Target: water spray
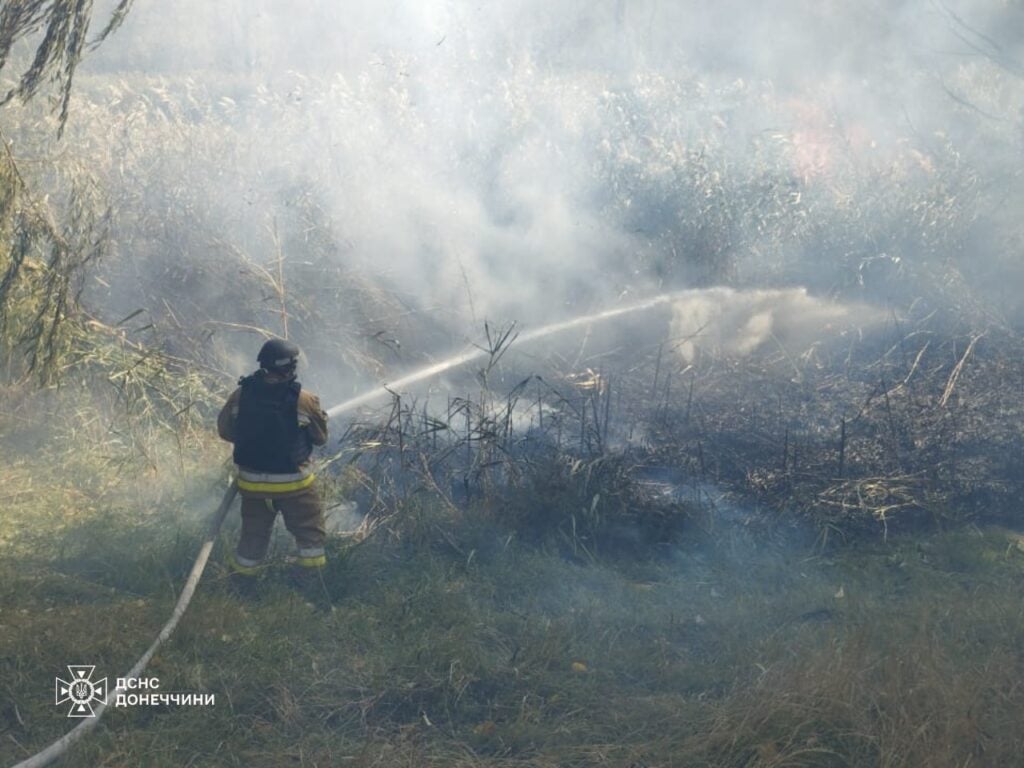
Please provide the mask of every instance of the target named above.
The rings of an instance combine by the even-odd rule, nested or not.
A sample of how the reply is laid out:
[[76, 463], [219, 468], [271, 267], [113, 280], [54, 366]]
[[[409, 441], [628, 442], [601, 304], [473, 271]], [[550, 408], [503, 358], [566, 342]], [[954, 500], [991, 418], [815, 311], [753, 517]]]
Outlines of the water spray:
[[[172, 634], [191, 601], [226, 516], [237, 493], [237, 487], [232, 480], [210, 522], [208, 532], [181, 592], [171, 616], [149, 648], [124, 677], [126, 679], [139, 679], [158, 649]], [[326, 412], [330, 419], [380, 398], [397, 388], [405, 387], [486, 356], [489, 351], [479, 348], [474, 348], [413, 372], [332, 407]], [[663, 294], [625, 306], [550, 324], [518, 336], [519, 342], [528, 342], [574, 328], [651, 308], [670, 301], [676, 294]], [[109, 691], [106, 698], [95, 707], [95, 716], [86, 720], [36, 754], [16, 764], [11, 768], [41, 768], [55, 761], [97, 725], [115, 691]]]
[[[770, 331], [773, 323], [772, 306], [788, 307], [783, 319], [791, 324], [794, 318], [816, 330], [819, 321], [833, 320], [851, 309], [821, 311], [822, 305], [808, 298], [804, 289], [794, 291], [755, 292], [736, 304], [741, 310], [742, 321], [732, 332], [742, 331], [748, 338], [753, 330]], [[565, 331], [653, 308], [674, 301], [684, 308], [699, 305], [701, 301], [711, 300], [723, 303], [729, 302], [736, 293], [724, 288], [663, 293], [639, 302], [546, 325], [519, 335], [515, 340], [519, 343], [527, 343]], [[232, 480], [210, 522], [207, 534], [171, 615], [159, 634], [145, 653], [124, 677], [136, 680], [143, 672], [160, 645], [170, 637], [187, 608], [201, 577], [223, 522], [237, 493], [237, 487]], [[343, 402], [327, 410], [327, 418], [334, 418], [404, 388], [489, 355], [493, 351], [480, 347], [474, 347], [433, 364], [421, 368]], [[95, 708], [95, 716], [85, 721], [37, 754], [17, 764], [11, 768], [40, 768], [58, 759], [78, 740], [97, 725], [113, 692], [108, 692], [108, 697]], [[754, 320], [759, 321], [765, 328], [751, 328]]]
[[[489, 355], [489, 350], [478, 347], [473, 348], [422, 368], [341, 403], [329, 409], [327, 415], [329, 419], [370, 403], [393, 392]], [[526, 343], [564, 331], [614, 318], [619, 316], [652, 308], [670, 301], [679, 295], [674, 293], [665, 293], [633, 304], [550, 324], [524, 333], [517, 337], [518, 343]]]

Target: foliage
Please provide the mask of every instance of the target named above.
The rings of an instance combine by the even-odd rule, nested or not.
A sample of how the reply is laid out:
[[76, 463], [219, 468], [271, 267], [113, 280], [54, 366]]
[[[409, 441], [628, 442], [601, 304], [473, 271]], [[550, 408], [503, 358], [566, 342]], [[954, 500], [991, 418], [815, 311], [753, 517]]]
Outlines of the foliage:
[[68, 117], [73, 77], [87, 47], [96, 47], [119, 27], [130, 10], [133, 0], [119, 0], [104, 28], [90, 44], [86, 42], [92, 15], [92, 0], [7, 0], [0, 11], [0, 72], [12, 62], [15, 45], [24, 38], [30, 38], [42, 29], [42, 38], [38, 43], [30, 65], [23, 71], [18, 83], [0, 102], [0, 107], [17, 97], [24, 101], [33, 97], [45, 79], [54, 81], [60, 94], [60, 105], [58, 134], [62, 131]]
[[[453, 307], [464, 283], [440, 280], [441, 319], [355, 265], [375, 257], [357, 225], [381, 212], [365, 201], [383, 158], [395, 169], [420, 156], [469, 183], [494, 219], [528, 217], [494, 190], [538, 145], [571, 147], [564, 161], [578, 185], [566, 198], [628, 236], [629, 247], [571, 256], [581, 272], [576, 308], [598, 296], [688, 284], [806, 284], [823, 294], [884, 305], [890, 327], [800, 349], [772, 348], [738, 360], [713, 350], [685, 363], [650, 333], [525, 363], [495, 348], [484, 370], [449, 380], [447, 410], [399, 392], [386, 413], [361, 415], [340, 446], [324, 488], [358, 500], [376, 533], [362, 545], [335, 538], [325, 581], [338, 610], [317, 616], [268, 569], [263, 604], [242, 605], [223, 590], [226, 572], [216, 568], [180, 633], [154, 662], [155, 674], [218, 694], [221, 709], [156, 717], [132, 713], [78, 752], [82, 764], [308, 764], [812, 766], [1008, 765], [1021, 754], [1020, 605], [1011, 599], [1021, 575], [1019, 544], [1000, 533], [895, 536], [901, 522], [962, 523], [1013, 512], [1022, 494], [1019, 382], [1024, 379], [1018, 318], [993, 303], [971, 260], [993, 198], [1020, 199], [1019, 183], [966, 160], [972, 139], [871, 133], [775, 92], [774, 85], [645, 72], [633, 79], [510, 66], [498, 102], [470, 106], [496, 116], [482, 141], [438, 141], [430, 107], [420, 109], [397, 58], [361, 80], [282, 73], [270, 84], [235, 75], [87, 79], [67, 120], [72, 77], [83, 50], [90, 3], [12, 2], [0, 14], [0, 68], [26, 34], [43, 33], [35, 59], [5, 100], [33, 95], [50, 72], [64, 95], [57, 117], [27, 107], [9, 130], [22, 154], [0, 158], [0, 344], [7, 370], [0, 422], [14, 461], [0, 471], [6, 492], [0, 588], [0, 755], [20, 758], [64, 726], [40, 694], [72, 654], [122, 671], [150, 639], [189, 563], [196, 519], [219, 481], [226, 450], [210, 445], [209, 420], [237, 363], [237, 334], [290, 333], [322, 366], [327, 384], [384, 378], [467, 336], [465, 315]], [[779, 538], [806, 519], [821, 545], [864, 530], [893, 534], [891, 545], [819, 555]], [[411, 210], [417, 260], [445, 255], [422, 220], [436, 209]], [[354, 182], [338, 191], [327, 156], [344, 150]], [[1010, 259], [1019, 222], [1000, 221], [993, 248]], [[1020, 100], [1019, 87], [973, 89], [993, 104]], [[977, 142], [1011, 146], [1003, 125], [981, 129]], [[312, 124], [300, 100], [317, 103], [330, 119]], [[991, 81], [966, 66], [953, 86]], [[120, 1], [101, 39], [119, 25], [131, 2]], [[780, 122], [779, 131], [746, 133], [747, 122]], [[29, 374], [65, 389], [31, 391]]]
[[[319, 613], [285, 585], [279, 563], [263, 577], [260, 601], [244, 604], [228, 594], [224, 569], [215, 565], [181, 626], [150, 666], [165, 690], [216, 694], [216, 706], [200, 709], [157, 707], [109, 712], [105, 727], [77, 747], [70, 759], [81, 764], [273, 766], [288, 758], [315, 764], [458, 766], [489, 768], [609, 765], [756, 766], [957, 766], [968, 760], [1010, 765], [1022, 749], [1019, 640], [1023, 619], [1015, 587], [1024, 571], [1022, 555], [999, 531], [907, 538], [821, 557], [798, 547], [723, 529], [716, 536], [677, 547], [661, 562], [609, 557], [582, 565], [468, 520], [445, 532], [428, 525], [413, 540], [381, 530], [357, 546], [345, 538], [331, 539], [325, 582], [335, 601], [333, 612]], [[162, 499], [152, 476], [120, 480], [121, 500], [100, 485], [75, 492], [65, 467], [44, 479], [51, 496], [19, 495], [4, 519], [22, 521], [0, 544], [13, 558], [0, 558], [0, 668], [0, 754], [6, 763], [22, 758], [67, 728], [46, 693], [69, 657], [87, 657], [105, 676], [123, 673], [160, 625], [189, 566], [192, 542], [201, 526], [171, 483]], [[437, 498], [419, 497], [424, 522], [445, 517]], [[19, 487], [22, 469], [5, 468], [4, 488]], [[131, 501], [137, 489], [153, 504], [146, 515]]]
[[24, 358], [24, 371], [33, 374], [43, 383], [53, 382], [69, 346], [69, 325], [81, 292], [84, 269], [100, 257], [107, 235], [106, 221], [96, 213], [94, 186], [85, 184], [73, 187], [68, 200], [69, 216], [67, 225], [62, 231], [54, 224], [45, 205], [33, 199], [5, 141], [0, 160], [0, 264], [0, 351], [6, 359], [8, 377], [17, 377], [19, 368], [14, 364], [18, 358]]

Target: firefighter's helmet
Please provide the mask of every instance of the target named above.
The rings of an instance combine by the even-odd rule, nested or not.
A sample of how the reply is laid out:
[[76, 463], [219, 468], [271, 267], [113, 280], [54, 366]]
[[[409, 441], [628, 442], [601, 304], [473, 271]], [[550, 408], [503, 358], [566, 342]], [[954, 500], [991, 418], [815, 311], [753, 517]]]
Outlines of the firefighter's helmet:
[[274, 338], [267, 341], [261, 348], [256, 359], [262, 367], [269, 370], [285, 370], [296, 367], [300, 352], [299, 348], [293, 343], [287, 340]]

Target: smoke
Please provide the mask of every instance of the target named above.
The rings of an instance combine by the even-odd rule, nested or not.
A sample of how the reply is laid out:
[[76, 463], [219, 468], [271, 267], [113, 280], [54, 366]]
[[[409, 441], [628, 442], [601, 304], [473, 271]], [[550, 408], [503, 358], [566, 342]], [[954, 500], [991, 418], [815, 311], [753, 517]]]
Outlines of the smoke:
[[685, 292], [673, 303], [671, 334], [674, 339], [681, 339], [675, 347], [686, 362], [692, 362], [700, 351], [704, 350], [738, 356], [748, 355], [768, 345], [779, 346], [788, 351], [802, 351], [819, 340], [837, 336], [843, 331], [879, 319], [867, 308], [829, 302], [809, 295], [805, 289], [735, 291], [727, 287]]
[[[138, 2], [119, 35], [89, 60], [73, 119], [81, 137], [109, 125], [130, 151], [107, 160], [112, 189], [131, 189], [127, 204], [153, 207], [143, 218], [165, 217], [168, 205], [185, 207], [208, 229], [264, 264], [275, 256], [271, 225], [281, 228], [289, 261], [309, 259], [313, 225], [331, 241], [330, 257], [395, 292], [413, 310], [441, 308], [435, 319], [453, 329], [488, 318], [543, 323], [611, 304], [619, 297], [696, 287], [809, 286], [816, 295], [900, 305], [919, 297], [934, 273], [958, 270], [982, 303], [1011, 315], [1021, 274], [1012, 257], [1019, 229], [1011, 214], [1024, 195], [1010, 168], [1020, 161], [1024, 82], [1013, 69], [1024, 56], [1020, 5], [920, 0], [867, 3], [631, 0], [525, 0], [488, 6], [455, 0], [382, 4], [356, 0], [294, 4], [271, 0], [192, 2]], [[712, 320], [716, 345], [739, 354], [775, 338], [801, 336], [795, 317], [833, 318], [796, 289], [776, 296], [721, 293], [722, 301], [676, 315], [683, 332]], [[216, 283], [201, 281], [194, 296], [226, 322], [253, 323]], [[134, 112], [108, 91], [118, 81], [149, 106]], [[164, 245], [147, 251], [158, 287], [169, 253]], [[131, 302], [108, 292], [108, 305]], [[876, 264], [901, 265], [882, 274]]]

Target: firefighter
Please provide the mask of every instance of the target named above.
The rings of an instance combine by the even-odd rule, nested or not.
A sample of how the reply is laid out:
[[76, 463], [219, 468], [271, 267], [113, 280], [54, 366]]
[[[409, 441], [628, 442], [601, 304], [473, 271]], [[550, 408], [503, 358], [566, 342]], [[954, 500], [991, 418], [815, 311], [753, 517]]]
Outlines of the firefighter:
[[290, 573], [291, 582], [305, 591], [316, 590], [322, 583], [320, 574], [325, 562], [325, 524], [323, 504], [314, 482], [311, 457], [313, 447], [325, 444], [328, 436], [327, 419], [317, 396], [303, 389], [295, 377], [300, 349], [288, 340], [271, 339], [262, 346], [256, 358], [261, 368], [251, 375], [241, 378], [218, 416], [218, 431], [221, 438], [234, 444], [233, 456], [238, 472], [237, 484], [241, 497], [242, 532], [235, 553], [230, 558], [232, 584], [244, 595], [251, 596], [255, 593], [257, 575], [266, 556], [276, 515], [281, 512], [286, 527], [296, 540], [299, 556]]

